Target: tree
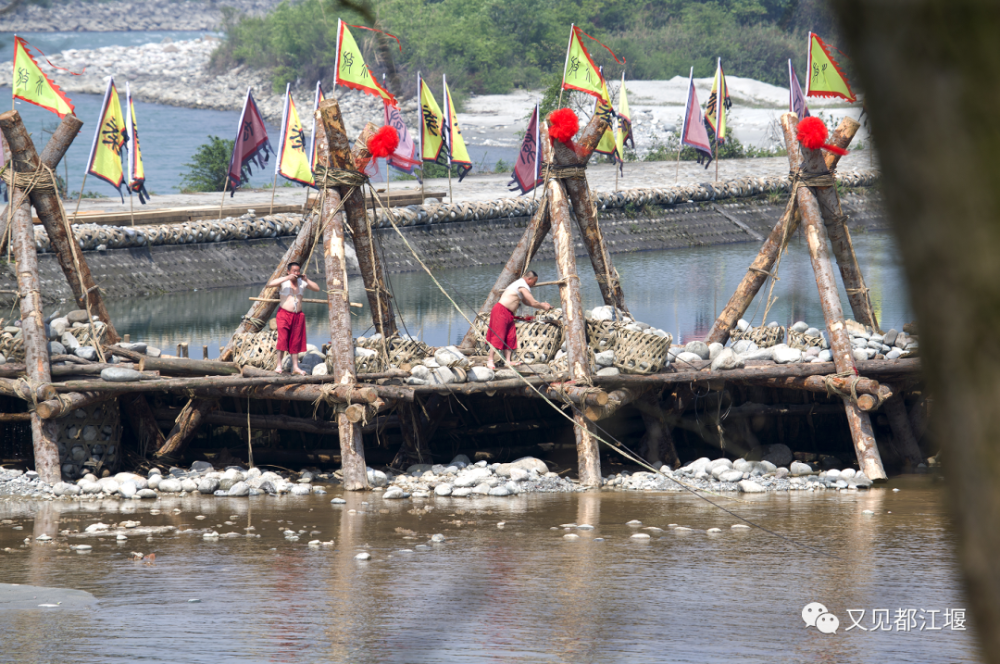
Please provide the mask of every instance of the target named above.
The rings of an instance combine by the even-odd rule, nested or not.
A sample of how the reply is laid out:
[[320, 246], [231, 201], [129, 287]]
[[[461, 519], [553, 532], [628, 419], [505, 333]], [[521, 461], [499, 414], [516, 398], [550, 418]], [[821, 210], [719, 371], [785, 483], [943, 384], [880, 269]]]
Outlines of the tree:
[[[190, 169], [187, 173], [182, 173], [181, 191], [207, 192], [220, 191], [224, 189], [228, 170], [234, 147], [234, 140], [210, 136], [209, 142], [201, 145], [193, 156], [192, 162], [184, 165]], [[248, 180], [247, 172], [242, 172], [240, 185], [246, 184]]]

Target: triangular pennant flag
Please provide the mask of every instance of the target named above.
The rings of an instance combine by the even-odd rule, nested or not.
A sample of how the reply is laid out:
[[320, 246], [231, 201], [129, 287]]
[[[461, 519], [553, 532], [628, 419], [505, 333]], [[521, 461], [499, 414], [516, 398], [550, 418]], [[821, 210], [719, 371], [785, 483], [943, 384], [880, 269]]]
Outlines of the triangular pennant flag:
[[127, 112], [125, 118], [126, 128], [128, 175], [128, 182], [127, 186], [130, 192], [135, 192], [138, 196], [141, 204], [145, 204], [150, 196], [145, 187], [145, 177], [135, 115], [134, 101], [131, 97], [129, 83], [126, 82], [126, 100]]
[[109, 78], [108, 84], [101, 109], [100, 119], [97, 127], [88, 162], [87, 173], [106, 181], [117, 189], [121, 196], [121, 186], [124, 180], [124, 174], [122, 164], [122, 149], [126, 139], [126, 129], [118, 95], [113, 78]]
[[27, 49], [27, 42], [22, 38], [15, 36], [15, 43], [13, 65], [13, 97], [44, 108], [55, 113], [61, 118], [68, 114], [74, 114], [74, 108], [69, 99], [52, 80], [45, 75]]
[[335, 67], [335, 84], [376, 96], [395, 106], [397, 103], [395, 98], [380, 85], [372, 75], [365, 62], [362, 53], [346, 23], [338, 19], [338, 37]]
[[411, 175], [415, 175], [415, 170], [421, 163], [417, 155], [416, 146], [412, 136], [409, 132], [398, 108], [386, 103], [384, 107], [384, 125], [393, 127], [397, 133], [399, 141], [396, 150], [387, 159], [387, 165], [401, 172]]
[[459, 183], [472, 168], [472, 164], [454, 111], [454, 107], [445, 76], [443, 76], [443, 91], [445, 108], [443, 119], [442, 131], [448, 156], [448, 165], [459, 165]]
[[325, 143], [326, 139], [325, 132], [318, 132], [317, 130], [319, 123], [316, 118], [320, 102], [326, 99], [320, 82], [317, 82], [312, 116], [313, 120], [312, 140], [309, 153], [310, 155], [310, 170], [314, 172], [316, 168], [318, 153], [321, 141]]
[[442, 134], [443, 116], [442, 112], [425, 80], [418, 73], [418, 87], [420, 100], [421, 152], [422, 162], [448, 165], [447, 154], [444, 138]]
[[573, 24], [564, 67], [563, 89], [575, 90], [586, 93], [610, 103], [610, 99], [604, 77], [594, 63], [582, 41], [584, 36], [596, 41], [607, 49], [618, 62], [617, 56], [608, 48]]
[[731, 108], [732, 104], [721, 63], [721, 57], [717, 64], [717, 69], [705, 113], [705, 119], [712, 128], [719, 143], [724, 143], [727, 135], [726, 113]]
[[244, 169], [248, 175], [252, 174], [251, 165], [256, 165], [261, 169], [266, 167], [269, 155], [274, 152], [269, 142], [264, 122], [252, 95], [252, 91], [249, 87], [239, 123], [238, 130], [234, 143], [234, 148], [228, 171], [228, 182], [232, 197], [244, 180]]
[[286, 87], [286, 91], [277, 162], [276, 167], [276, 174], [295, 182], [308, 186], [314, 186], [315, 182], [310, 165], [310, 160], [306, 150], [306, 137], [294, 101], [290, 96], [290, 82]]
[[630, 110], [625, 83], [624, 73], [623, 72], [621, 87], [619, 93], [619, 108], [617, 113], [619, 126], [618, 133], [618, 138], [620, 153], [626, 144], [630, 144], [634, 150], [634, 138], [633, 134]]
[[615, 130], [611, 106], [598, 99], [595, 104], [595, 114], [604, 115], [608, 121], [607, 127], [595, 150], [598, 153], [612, 156], [613, 161], [617, 149], [615, 142]]
[[790, 96], [789, 107], [789, 111], [796, 113], [800, 121], [806, 117], [810, 116], [805, 97], [790, 58], [788, 62], [789, 68], [789, 90]]
[[540, 113], [537, 103], [527, 127], [512, 174], [512, 178], [508, 185], [510, 192], [519, 189], [522, 195], [534, 189], [541, 181], [540, 138]]
[[693, 66], [689, 76], [689, 88], [685, 110], [684, 120], [681, 131], [681, 145], [691, 147], [698, 151], [699, 155], [698, 164], [704, 164], [706, 170], [712, 159], [712, 152], [704, 118], [697, 97], [693, 81]]
[[808, 36], [809, 40], [807, 57], [809, 72], [807, 79], [806, 96], [829, 97], [839, 97], [851, 102], [856, 101], [856, 97], [852, 91], [846, 77], [830, 53], [829, 47], [814, 33], [810, 32]]

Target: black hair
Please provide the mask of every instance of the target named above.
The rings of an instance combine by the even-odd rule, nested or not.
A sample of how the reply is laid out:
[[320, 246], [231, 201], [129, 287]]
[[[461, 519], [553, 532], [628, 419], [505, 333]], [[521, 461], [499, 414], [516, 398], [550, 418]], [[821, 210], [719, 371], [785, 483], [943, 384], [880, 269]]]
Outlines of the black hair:
[[301, 270], [301, 266], [300, 263], [293, 261], [289, 262], [287, 266], [286, 271], [291, 269], [294, 266], [298, 266]]
[[524, 275], [525, 278], [534, 277], [534, 278], [538, 278], [538, 274], [534, 271], [532, 270], [528, 270]]

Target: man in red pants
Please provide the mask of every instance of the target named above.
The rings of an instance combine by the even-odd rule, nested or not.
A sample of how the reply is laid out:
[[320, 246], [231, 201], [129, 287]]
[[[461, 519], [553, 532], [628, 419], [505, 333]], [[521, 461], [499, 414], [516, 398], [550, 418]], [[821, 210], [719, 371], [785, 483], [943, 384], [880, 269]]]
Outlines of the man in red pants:
[[486, 341], [490, 344], [487, 367], [491, 370], [495, 370], [494, 355], [496, 350], [501, 350], [508, 365], [514, 366], [521, 362], [511, 363], [511, 353], [517, 346], [515, 316], [521, 304], [546, 311], [553, 308], [548, 302], [539, 302], [531, 295], [531, 288], [538, 282], [538, 275], [533, 271], [527, 271], [523, 277], [515, 281], [505, 289], [499, 301], [491, 311]]
[[276, 345], [278, 353], [276, 373], [283, 373], [284, 352], [291, 354], [292, 374], [305, 375], [305, 371], [299, 368], [297, 354], [306, 352], [306, 327], [305, 316], [302, 310], [303, 289], [307, 288], [314, 291], [321, 290], [317, 284], [301, 273], [300, 263], [290, 262], [287, 269], [288, 274], [273, 280], [266, 285], [270, 287], [280, 287], [279, 296], [279, 306], [276, 318], [278, 335]]

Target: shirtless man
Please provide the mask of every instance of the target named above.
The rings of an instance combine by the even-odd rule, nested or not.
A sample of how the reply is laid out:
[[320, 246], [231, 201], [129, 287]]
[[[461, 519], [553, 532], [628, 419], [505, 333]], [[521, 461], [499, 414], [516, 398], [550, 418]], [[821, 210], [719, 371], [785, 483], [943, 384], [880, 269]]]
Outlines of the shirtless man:
[[276, 345], [278, 353], [276, 373], [283, 373], [284, 352], [291, 354], [292, 374], [305, 375], [305, 371], [299, 368], [297, 355], [306, 351], [306, 328], [305, 317], [302, 307], [303, 288], [315, 291], [321, 290], [317, 284], [301, 273], [300, 263], [290, 262], [287, 269], [288, 274], [270, 281], [268, 287], [280, 287], [279, 296], [280, 303], [276, 318], [278, 335]]
[[546, 311], [553, 308], [548, 302], [539, 302], [531, 295], [531, 288], [538, 282], [538, 275], [533, 271], [527, 271], [523, 277], [515, 281], [505, 289], [499, 301], [491, 311], [487, 335], [487, 341], [490, 345], [487, 365], [490, 370], [495, 370], [494, 356], [495, 350], [501, 350], [508, 365], [513, 367], [522, 363], [511, 363], [511, 352], [517, 348], [515, 317], [521, 304]]

